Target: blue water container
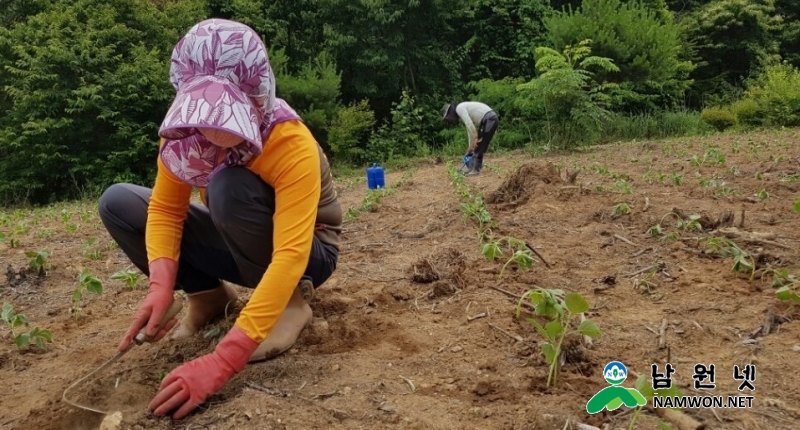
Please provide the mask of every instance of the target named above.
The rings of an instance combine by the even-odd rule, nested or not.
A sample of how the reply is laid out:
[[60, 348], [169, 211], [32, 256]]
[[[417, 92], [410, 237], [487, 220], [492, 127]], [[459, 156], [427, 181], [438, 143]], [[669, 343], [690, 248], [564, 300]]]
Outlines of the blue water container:
[[367, 180], [369, 189], [380, 189], [385, 188], [385, 176], [383, 167], [379, 166], [377, 163], [373, 163], [372, 166], [367, 169]]

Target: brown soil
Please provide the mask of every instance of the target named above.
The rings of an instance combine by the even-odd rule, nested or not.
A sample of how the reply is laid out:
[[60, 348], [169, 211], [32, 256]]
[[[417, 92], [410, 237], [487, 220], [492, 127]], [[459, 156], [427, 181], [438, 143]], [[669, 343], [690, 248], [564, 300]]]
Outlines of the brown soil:
[[[626, 428], [632, 414], [626, 407], [592, 416], [586, 413], [586, 401], [607, 385], [601, 374], [606, 363], [619, 359], [633, 375], [649, 377], [651, 363], [673, 363], [676, 383], [687, 395], [696, 394], [691, 376], [695, 363], [715, 364], [717, 388], [709, 395], [739, 395], [732, 366], [751, 363], [757, 365], [753, 409], [688, 409], [683, 412], [713, 429], [791, 429], [800, 417], [800, 374], [794, 371], [800, 361], [800, 306], [777, 301], [770, 277], [752, 280], [732, 271], [733, 258], [709, 255], [700, 239], [725, 235], [754, 258], [758, 267], [783, 267], [799, 275], [800, 215], [791, 211], [793, 198], [800, 196], [800, 150], [797, 130], [606, 146], [573, 153], [534, 158], [522, 153], [504, 156], [489, 154], [484, 174], [465, 179], [487, 197], [489, 211], [497, 225], [492, 234], [524, 239], [550, 264], [536, 263], [531, 270], [507, 269], [501, 282], [497, 278], [504, 261], [490, 262], [481, 255], [477, 224], [464, 218], [444, 165], [433, 162], [419, 165], [411, 177], [371, 211], [346, 224], [338, 270], [314, 298], [315, 321], [286, 355], [247, 367], [195, 413], [180, 422], [150, 416], [145, 410], [164, 372], [214, 349], [213, 337], [135, 347], [95, 380], [73, 390], [72, 399], [109, 411], [123, 411], [123, 429], [307, 429], [392, 428], [427, 429], [576, 429], [579, 422], [609, 429]], [[0, 428], [15, 430], [96, 430], [103, 415], [76, 409], [60, 401], [63, 389], [110, 358], [146, 290], [127, 288], [110, 274], [131, 267], [123, 254], [112, 245], [96, 215], [96, 205], [64, 204], [38, 211], [8, 210], [0, 213], [0, 261], [8, 276], [0, 295], [35, 326], [51, 329], [56, 340], [46, 350], [18, 352], [6, 330], [0, 343], [0, 379], [6, 383], [0, 411]], [[547, 367], [540, 352], [541, 336], [514, 312], [517, 296], [534, 286], [580, 292], [593, 306], [586, 316], [598, 323], [604, 334], [589, 345], [578, 338], [569, 339], [557, 385], [546, 389]], [[83, 266], [104, 281], [102, 296], [87, 295], [77, 320], [70, 311], [70, 296]], [[359, 207], [366, 193], [365, 183], [341, 179], [338, 184], [344, 208]], [[43, 276], [27, 269], [26, 251], [49, 249], [51, 266]], [[724, 165], [691, 163], [716, 147], [726, 158]], [[700, 231], [678, 231], [676, 221], [700, 214]], [[654, 413], [645, 411], [638, 421], [638, 429], [658, 429]], [[647, 235], [648, 229], [661, 221], [664, 234], [677, 232], [672, 241]], [[386, 184], [396, 182], [404, 172], [390, 172]], [[666, 319], [665, 344], [660, 348], [660, 328]], [[769, 314], [769, 334], [762, 329]], [[250, 292], [238, 289], [244, 301]]]

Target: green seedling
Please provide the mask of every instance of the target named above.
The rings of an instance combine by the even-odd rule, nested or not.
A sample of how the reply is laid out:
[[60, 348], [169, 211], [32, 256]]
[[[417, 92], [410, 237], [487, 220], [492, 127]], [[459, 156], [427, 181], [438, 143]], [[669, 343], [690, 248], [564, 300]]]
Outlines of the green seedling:
[[646, 233], [647, 235], [652, 236], [658, 236], [662, 234], [663, 230], [661, 225], [660, 224], [656, 224], [648, 229]]
[[785, 269], [773, 268], [759, 270], [762, 280], [767, 274], [771, 273], [773, 277], [772, 283], [772, 287], [776, 289], [776, 295], [779, 300], [784, 301], [793, 301], [800, 304], [800, 294], [797, 293], [800, 291], [800, 279], [795, 275]]
[[629, 214], [631, 211], [630, 207], [626, 204], [626, 203], [622, 202], [617, 204], [612, 207], [611, 216], [611, 218], [617, 218], [624, 215]]
[[356, 219], [360, 216], [361, 213], [357, 208], [351, 207], [345, 212], [343, 221], [348, 222], [352, 221]]
[[737, 192], [736, 190], [729, 187], [721, 187], [716, 189], [715, 188], [714, 195], [717, 196], [721, 196], [726, 197], [731, 196], [738, 193]]
[[665, 242], [675, 242], [679, 240], [680, 240], [680, 235], [676, 232], [669, 232], [671, 233], [664, 234], [660, 239], [660, 241]]
[[487, 240], [482, 240], [481, 251], [485, 258], [490, 261], [494, 261], [499, 258], [503, 257], [502, 249], [501, 248], [502, 244], [500, 240], [493, 240], [489, 239]]
[[632, 181], [632, 177], [629, 174], [623, 173], [612, 172], [610, 175], [610, 178], [616, 181], [622, 180], [628, 182]]
[[583, 320], [574, 330], [572, 327], [575, 319], [590, 309], [588, 302], [579, 294], [574, 292], [565, 293], [561, 290], [553, 290], [537, 288], [530, 290], [523, 294], [517, 305], [517, 318], [519, 318], [523, 302], [528, 300], [534, 309], [534, 316], [547, 317], [550, 321], [543, 325], [533, 318], [526, 319], [546, 341], [542, 346], [542, 351], [546, 361], [550, 365], [548, 374], [547, 387], [557, 384], [559, 366], [563, 342], [567, 336], [579, 334], [594, 338], [600, 337], [602, 333], [597, 325], [589, 319]]
[[78, 225], [70, 222], [70, 223], [65, 224], [64, 226], [66, 233], [70, 234], [74, 234], [77, 230], [78, 229]]
[[498, 276], [499, 281], [502, 277], [507, 267], [512, 264], [516, 265], [520, 269], [530, 269], [537, 260], [533, 256], [531, 250], [524, 241], [511, 237], [505, 237], [495, 241], [485, 229], [481, 234], [481, 251], [485, 258], [490, 261], [494, 261], [505, 256], [502, 250], [504, 244], [508, 247], [511, 253], [510, 256], [502, 267]]
[[481, 228], [487, 225], [492, 225], [492, 218], [481, 195], [477, 195], [471, 202], [461, 203], [460, 208], [466, 218], [474, 218], [479, 224]]
[[40, 276], [44, 276], [46, 273], [46, 271], [49, 267], [48, 261], [49, 255], [49, 251], [45, 249], [38, 251], [26, 251], [25, 254], [29, 259], [29, 267], [33, 270]]
[[799, 197], [794, 200], [794, 201], [792, 209], [794, 212], [800, 214], [800, 197]]
[[688, 215], [690, 216], [686, 219], [679, 219], [677, 223], [677, 229], [684, 231], [701, 231], [703, 230], [702, 226], [699, 221], [702, 216], [695, 214], [692, 215]]
[[9, 247], [12, 248], [16, 248], [20, 247], [21, 243], [20, 242], [17, 238], [10, 238], [9, 241]]
[[111, 279], [116, 280], [120, 280], [124, 282], [126, 286], [133, 290], [137, 288], [141, 279], [141, 274], [133, 270], [127, 269], [129, 270], [119, 271], [115, 273], [111, 276]]
[[719, 188], [724, 186], [726, 182], [722, 181], [717, 180], [719, 179], [713, 178], [700, 178], [698, 183], [701, 187], [712, 188]]
[[689, 164], [699, 167], [706, 165], [724, 165], [726, 162], [726, 158], [719, 150], [715, 148], [711, 148], [704, 153], [700, 158], [695, 154], [691, 159]]
[[53, 336], [49, 330], [36, 327], [29, 332], [16, 333], [16, 329], [23, 326], [28, 328], [29, 324], [27, 316], [23, 314], [18, 314], [14, 312], [12, 304], [4, 303], [0, 315], [0, 319], [5, 322], [10, 332], [16, 346], [21, 351], [27, 349], [32, 342], [38, 347], [43, 350], [47, 349], [46, 342], [52, 342]]
[[15, 228], [14, 234], [18, 236], [22, 236], [28, 234], [31, 228], [27, 223], [23, 221], [24, 222], [19, 222]]
[[675, 186], [679, 186], [682, 185], [683, 180], [683, 176], [681, 174], [673, 173], [671, 177], [672, 178], [672, 182]]
[[99, 260], [103, 258], [102, 252], [98, 249], [94, 247], [96, 242], [96, 238], [90, 238], [82, 242], [82, 255], [87, 258], [93, 260]]
[[84, 296], [84, 292], [88, 292], [97, 295], [102, 294], [103, 290], [102, 282], [95, 276], [91, 274], [87, 268], [83, 268], [78, 277], [78, 287], [73, 292], [71, 298], [73, 304], [72, 307], [73, 318], [77, 321], [80, 315], [82, 300]]
[[606, 167], [605, 166], [601, 166], [597, 163], [593, 163], [591, 167], [591, 171], [598, 174], [603, 175], [608, 175], [610, 174], [610, 170]]
[[624, 194], [632, 194], [632, 188], [628, 182], [624, 179], [621, 179], [615, 182], [615, 188], [620, 192]]
[[763, 201], [769, 199], [770, 195], [769, 194], [765, 189], [762, 189], [756, 193], [755, 196], [759, 201]]
[[44, 240], [50, 240], [55, 235], [55, 231], [51, 228], [43, 228], [38, 230], [36, 234], [37, 238]]
[[732, 271], [740, 273], [749, 273], [751, 282], [756, 274], [754, 259], [731, 240], [724, 237], [713, 237], [706, 240], [705, 245], [705, 252], [716, 254], [725, 257], [733, 257]]

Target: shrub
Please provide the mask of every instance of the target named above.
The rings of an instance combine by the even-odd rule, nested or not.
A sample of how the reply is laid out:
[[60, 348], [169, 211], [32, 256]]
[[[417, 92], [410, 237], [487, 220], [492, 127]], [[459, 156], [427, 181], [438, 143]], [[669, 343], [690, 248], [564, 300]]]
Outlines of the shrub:
[[741, 125], [752, 127], [762, 125], [763, 121], [763, 113], [758, 103], [754, 99], [746, 98], [736, 102], [731, 105], [730, 109], [734, 114], [738, 123]]
[[370, 110], [366, 100], [362, 100], [349, 106], [339, 109], [331, 122], [328, 131], [328, 143], [335, 159], [352, 163], [358, 163], [366, 161], [366, 141], [375, 122], [374, 112]]
[[371, 161], [386, 161], [398, 157], [409, 157], [423, 150], [417, 147], [426, 146], [425, 137], [428, 133], [426, 119], [429, 114], [425, 107], [419, 105], [416, 98], [407, 91], [403, 91], [399, 102], [393, 104], [390, 121], [385, 122], [376, 130], [372, 132], [367, 148], [367, 158]]
[[702, 120], [714, 127], [719, 131], [723, 131], [733, 126], [737, 123], [735, 114], [727, 109], [719, 107], [712, 107], [704, 109], [701, 113]]
[[747, 92], [748, 96], [757, 102], [763, 113], [765, 125], [778, 126], [795, 126], [800, 125], [800, 70], [788, 64], [779, 64], [766, 67], [763, 73], [758, 76], [753, 84], [749, 87]]

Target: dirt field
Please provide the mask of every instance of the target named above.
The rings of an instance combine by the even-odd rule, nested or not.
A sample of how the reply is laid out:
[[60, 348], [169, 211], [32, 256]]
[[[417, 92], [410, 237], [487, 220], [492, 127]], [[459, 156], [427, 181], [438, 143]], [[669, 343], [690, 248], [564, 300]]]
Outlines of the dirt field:
[[[478, 223], [465, 217], [445, 163], [430, 160], [407, 172], [388, 172], [389, 191], [370, 207], [363, 204], [368, 189], [362, 178], [338, 180], [341, 202], [350, 210], [338, 270], [312, 301], [316, 319], [289, 353], [271, 361], [249, 366], [196, 413], [179, 422], [151, 417], [145, 410], [163, 373], [214, 348], [214, 340], [201, 336], [186, 342], [167, 341], [136, 347], [95, 380], [73, 390], [73, 398], [107, 411], [123, 411], [123, 429], [579, 429], [578, 423], [611, 429], [626, 429], [634, 413], [626, 407], [590, 416], [585, 403], [604, 386], [603, 367], [612, 360], [622, 361], [632, 374], [624, 385], [631, 388], [637, 374], [650, 378], [651, 363], [675, 365], [674, 383], [687, 395], [753, 395], [752, 409], [684, 409], [684, 413], [713, 429], [796, 429], [800, 413], [800, 304], [777, 301], [772, 275], [750, 281], [747, 273], [733, 272], [734, 258], [708, 251], [707, 239], [727, 235], [757, 268], [781, 267], [800, 277], [800, 214], [791, 211], [794, 199], [800, 196], [800, 131], [789, 131], [604, 146], [577, 153], [536, 157], [521, 153], [506, 157], [488, 154], [485, 174], [464, 180], [487, 197], [495, 237], [511, 236], [526, 241], [544, 258], [525, 271], [510, 264], [498, 282], [498, 274], [509, 255], [490, 263], [481, 253]], [[0, 211], [0, 262], [9, 272], [0, 296], [35, 327], [51, 329], [54, 339], [45, 353], [34, 346], [19, 353], [7, 328], [0, 343], [0, 378], [7, 388], [0, 401], [0, 428], [18, 430], [97, 430], [103, 415], [78, 410], [60, 401], [64, 388], [111, 357], [146, 289], [131, 289], [111, 274], [131, 267], [101, 226], [94, 205], [67, 204], [44, 209]], [[588, 345], [578, 336], [567, 341], [562, 369], [555, 387], [546, 388], [548, 368], [541, 353], [542, 336], [522, 318], [515, 318], [515, 297], [535, 287], [580, 292], [592, 306], [585, 315], [597, 323], [603, 335]], [[71, 312], [71, 296], [84, 266], [104, 284], [103, 295], [85, 293], [77, 320]], [[694, 390], [692, 376], [695, 363], [715, 364], [717, 389], [703, 394]], [[757, 365], [754, 392], [738, 392], [732, 366]], [[31, 273], [25, 251], [49, 250], [45, 277]], [[656, 414], [645, 409], [636, 424], [637, 429], [659, 429]], [[660, 222], [663, 232], [652, 237], [647, 231]]]

